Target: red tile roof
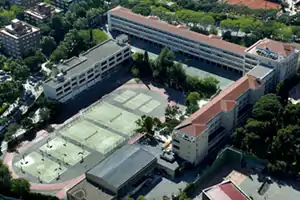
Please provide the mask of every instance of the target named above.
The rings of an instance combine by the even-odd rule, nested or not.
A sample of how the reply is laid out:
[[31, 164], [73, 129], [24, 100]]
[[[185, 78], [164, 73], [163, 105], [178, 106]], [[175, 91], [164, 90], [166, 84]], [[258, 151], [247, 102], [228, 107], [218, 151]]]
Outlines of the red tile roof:
[[217, 39], [213, 37], [208, 37], [208, 36], [179, 27], [179, 28], [173, 25], [168, 24], [168, 23], [157, 20], [137, 14], [133, 13], [131, 10], [120, 6], [118, 6], [109, 11], [110, 14], [130, 20], [136, 22], [140, 24], [144, 24], [154, 28], [172, 33], [195, 41], [199, 41], [208, 45], [216, 47], [220, 49], [224, 49], [228, 51], [243, 55], [246, 48], [242, 46], [238, 45], [218, 39]]
[[260, 87], [262, 83], [257, 81], [256, 77], [249, 75], [245, 75], [234, 83], [225, 89], [218, 95], [212, 99], [212, 100], [190, 116], [190, 117], [177, 126], [176, 129], [193, 136], [196, 137], [200, 135], [202, 131], [203, 131], [207, 128], [206, 123], [210, 120], [220, 112], [226, 112], [231, 110], [239, 103], [235, 101], [239, 97], [249, 89], [255, 89]]
[[210, 199], [211, 200], [249, 200], [249, 198], [243, 193], [230, 181], [224, 183], [222, 183], [216, 186], [214, 186], [205, 191], [205, 193]]

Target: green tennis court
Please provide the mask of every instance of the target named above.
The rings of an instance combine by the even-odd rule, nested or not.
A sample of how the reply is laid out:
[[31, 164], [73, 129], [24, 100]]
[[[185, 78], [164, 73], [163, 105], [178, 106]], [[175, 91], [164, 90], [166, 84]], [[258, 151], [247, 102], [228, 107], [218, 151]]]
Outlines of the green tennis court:
[[142, 93], [139, 93], [138, 95], [128, 101], [124, 104], [123, 105], [128, 108], [133, 109], [133, 110], [139, 107], [151, 99], [152, 99], [152, 97]]
[[129, 90], [124, 91], [122, 94], [117, 95], [114, 99], [114, 100], [119, 102], [122, 103], [123, 103], [129, 99], [136, 95], [136, 92]]
[[71, 143], [59, 137], [56, 137], [47, 144], [43, 145], [40, 149], [42, 151], [46, 154], [49, 154], [65, 163], [66, 163], [70, 165], [74, 165], [79, 162], [80, 162], [82, 158], [84, 158], [90, 154], [87, 150], [83, 150], [82, 148]]
[[102, 103], [93, 108], [92, 110], [88, 111], [84, 114], [86, 118], [87, 118], [96, 122], [99, 122], [115, 130], [119, 131], [119, 132], [130, 136], [134, 134], [134, 130], [136, 129], [136, 125], [135, 121], [140, 117], [136, 115], [119, 108], [107, 103], [103, 102]]
[[149, 113], [151, 112], [158, 107], [161, 103], [155, 100], [152, 100], [150, 101], [142, 106], [142, 107], [139, 108], [139, 110], [145, 113]]
[[62, 131], [62, 135], [66, 136], [75, 141], [91, 148], [92, 148], [97, 151], [104, 154], [109, 150], [106, 149], [117, 145], [126, 139], [118, 135], [100, 127], [94, 124], [84, 120], [81, 120], [74, 124], [70, 127]]
[[57, 163], [43, 156], [36, 152], [31, 152], [29, 155], [25, 156], [24, 160], [22, 159], [16, 163], [14, 165], [20, 168], [26, 173], [28, 173], [36, 177], [42, 181], [43, 182], [49, 183], [55, 179], [67, 170], [68, 169], [62, 166], [61, 166]]

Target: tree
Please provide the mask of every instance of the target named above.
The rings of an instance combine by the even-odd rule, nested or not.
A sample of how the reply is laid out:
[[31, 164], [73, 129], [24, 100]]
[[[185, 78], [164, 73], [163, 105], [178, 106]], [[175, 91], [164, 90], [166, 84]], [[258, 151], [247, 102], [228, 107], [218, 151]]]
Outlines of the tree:
[[11, 182], [11, 192], [16, 195], [20, 197], [23, 197], [28, 195], [30, 191], [30, 183], [26, 180], [22, 178], [17, 178], [19, 179], [12, 179]]
[[47, 122], [50, 118], [50, 115], [51, 113], [49, 108], [43, 107], [45, 108], [41, 108], [39, 112], [39, 115], [41, 119], [41, 121]]
[[274, 94], [269, 94], [262, 96], [255, 104], [253, 108], [252, 113], [253, 118], [262, 121], [270, 121], [274, 119], [278, 119], [279, 118], [283, 108], [282, 107], [279, 97]]
[[178, 105], [171, 105], [173, 106], [167, 105], [167, 108], [165, 110], [165, 117], [166, 121], [169, 121], [173, 119], [176, 119], [177, 116], [181, 115], [181, 113], [180, 109]]
[[9, 141], [13, 139], [13, 137], [18, 129], [20, 128], [20, 125], [16, 123], [12, 123], [8, 125], [6, 133], [4, 135], [4, 139], [5, 141]]
[[9, 65], [13, 79], [16, 80], [22, 81], [26, 80], [29, 75], [29, 69], [26, 65], [22, 65], [14, 61], [11, 61], [9, 64]]
[[45, 55], [50, 56], [53, 51], [54, 51], [57, 46], [57, 44], [54, 38], [50, 36], [45, 36], [43, 37], [42, 37], [41, 41], [41, 45], [42, 51]]
[[146, 200], [146, 198], [142, 195], [141, 195], [136, 199], [139, 200]]
[[40, 51], [36, 51], [35, 50], [34, 55], [29, 56], [24, 59], [25, 64], [28, 66], [31, 72], [36, 72], [40, 70], [41, 68], [41, 62], [42, 64], [45, 60], [45, 59]]
[[215, 26], [211, 26], [209, 32], [211, 34], [218, 35], [218, 30]]
[[26, 129], [30, 129], [32, 127], [33, 123], [32, 119], [27, 117], [28, 118], [24, 118], [21, 122], [21, 126]]
[[161, 123], [159, 119], [157, 118], [151, 118], [153, 117], [143, 115], [143, 116], [136, 121], [136, 123], [138, 127], [135, 131], [138, 133], [145, 133], [152, 136], [155, 132], [157, 130], [161, 127]]
[[0, 102], [1, 106], [3, 103], [13, 103], [20, 95], [21, 91], [23, 88], [22, 84], [20, 82], [14, 81], [5, 81], [0, 83]]
[[5, 193], [10, 190], [10, 182], [11, 178], [12, 178], [9, 170], [7, 166], [3, 164], [2, 160], [0, 160], [0, 190], [1, 192], [5, 192]]
[[187, 106], [192, 105], [198, 105], [198, 101], [201, 100], [201, 97], [199, 93], [197, 92], [190, 92], [187, 97], [185, 103]]
[[138, 4], [132, 8], [132, 11], [135, 13], [140, 14], [145, 16], [149, 16], [151, 14], [151, 10], [150, 6], [145, 4], [146, 3], [140, 3]]

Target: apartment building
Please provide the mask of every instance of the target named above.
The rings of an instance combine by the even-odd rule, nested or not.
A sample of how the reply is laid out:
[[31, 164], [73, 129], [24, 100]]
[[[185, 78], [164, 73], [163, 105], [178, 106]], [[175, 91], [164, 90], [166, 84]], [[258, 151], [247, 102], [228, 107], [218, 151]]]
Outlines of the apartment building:
[[13, 5], [21, 6], [26, 7], [30, 7], [35, 5], [39, 2], [42, 2], [42, 0], [9, 0], [10, 4]]
[[77, 57], [73, 57], [63, 62], [57, 66], [59, 73], [54, 77], [49, 78], [43, 85], [44, 93], [47, 98], [61, 102], [65, 102], [70, 99], [73, 98], [80, 93], [96, 83], [105, 79], [112, 75], [116, 71], [122, 67], [122, 65], [127, 59], [131, 57], [131, 50], [129, 45], [125, 43], [110, 39], [106, 41], [97, 45], [86, 52], [82, 54]]
[[40, 29], [30, 25], [17, 19], [13, 19], [15, 20], [12, 20], [11, 24], [6, 26], [2, 29], [0, 31], [0, 38], [2, 42], [4, 47], [5, 53], [11, 56], [16, 57], [21, 56], [25, 53], [30, 50], [34, 50], [39, 46], [40, 42]]
[[188, 55], [195, 58], [195, 59], [204, 60], [208, 63], [240, 73], [244, 73], [244, 52], [246, 48], [229, 42], [223, 41], [222, 38], [215, 35], [210, 35], [208, 36], [191, 31], [186, 27], [182, 25], [175, 26], [159, 20], [157, 17], [151, 16], [147, 17], [134, 13], [129, 9], [119, 6], [107, 12], [108, 18], [108, 26], [110, 31], [118, 31], [134, 37], [136, 37], [154, 44], [161, 46], [167, 46], [173, 51]]
[[71, 4], [71, 3], [80, 1], [82, 0], [50, 0], [51, 4], [51, 5], [55, 6], [55, 7], [60, 9], [64, 11], [64, 12], [68, 11], [69, 7]]
[[38, 3], [35, 7], [25, 10], [24, 13], [25, 19], [28, 23], [33, 24], [38, 24], [46, 21], [50, 19], [53, 14], [62, 12], [61, 11], [61, 10], [54, 7], [50, 5], [43, 2], [42, 3]]

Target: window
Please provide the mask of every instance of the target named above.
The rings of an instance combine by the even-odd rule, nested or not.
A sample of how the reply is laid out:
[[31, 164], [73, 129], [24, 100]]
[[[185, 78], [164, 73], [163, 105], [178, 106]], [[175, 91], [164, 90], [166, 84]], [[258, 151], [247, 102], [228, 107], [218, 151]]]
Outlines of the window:
[[62, 86], [58, 88], [57, 87], [56, 92], [57, 92], [61, 90], [62, 88]]
[[106, 66], [101, 69], [103, 71], [107, 69], [107, 66]]
[[180, 149], [179, 146], [175, 145], [172, 145], [172, 147], [178, 150]]
[[64, 92], [68, 92], [71, 88], [72, 87], [69, 87], [65, 89]]
[[64, 87], [67, 87], [70, 83], [71, 82], [66, 82], [68, 83], [64, 84]]
[[93, 72], [92, 74], [90, 74], [87, 78], [89, 79], [94, 76]]
[[175, 139], [173, 139], [173, 142], [180, 143], [180, 141]]
[[108, 61], [105, 61], [101, 63], [102, 66], [108, 63], [106, 62]]
[[117, 57], [120, 57], [122, 54], [123, 53], [119, 53], [118, 52]]
[[84, 78], [80, 80], [79, 83], [80, 84], [86, 80], [85, 78]]
[[112, 62], [108, 64], [111, 66], [115, 64], [115, 61]]
[[86, 74], [81, 74], [79, 77], [79, 79], [83, 78], [85, 75]]
[[115, 58], [113, 57], [112, 57], [108, 60], [111, 61]]
[[91, 69], [87, 71], [87, 74], [91, 74], [89, 73], [93, 72], [93, 69]]

